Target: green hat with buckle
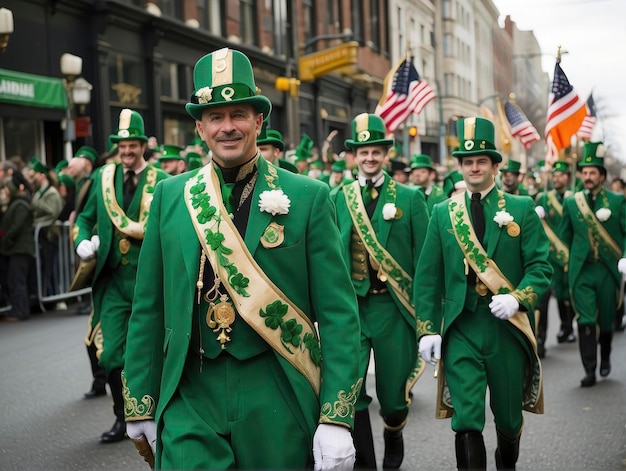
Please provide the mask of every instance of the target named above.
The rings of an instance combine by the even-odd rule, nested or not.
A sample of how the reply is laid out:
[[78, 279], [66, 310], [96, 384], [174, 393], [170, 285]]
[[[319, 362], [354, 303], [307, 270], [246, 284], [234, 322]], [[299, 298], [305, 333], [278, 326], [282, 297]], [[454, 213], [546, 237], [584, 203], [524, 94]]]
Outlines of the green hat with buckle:
[[188, 113], [196, 120], [201, 120], [203, 111], [208, 108], [224, 105], [249, 103], [259, 112], [262, 113], [265, 120], [269, 117], [272, 107], [270, 100], [262, 95], [257, 95], [257, 89], [254, 79], [253, 69], [248, 57], [239, 51], [227, 48], [223, 48], [204, 56], [196, 64], [194, 68], [194, 83], [195, 89], [190, 101], [185, 107]]
[[257, 146], [266, 145], [271, 145], [277, 148], [281, 151], [284, 151], [285, 147], [282, 134], [279, 131], [271, 129], [267, 129], [267, 121], [264, 121], [262, 129], [257, 139]]
[[493, 163], [499, 163], [503, 160], [501, 155], [496, 149], [495, 144], [495, 132], [493, 123], [489, 119], [478, 117], [461, 118], [457, 122], [457, 131], [459, 138], [459, 149], [452, 152], [453, 156], [460, 160], [466, 157], [481, 155], [485, 155], [489, 156]]
[[351, 149], [369, 145], [378, 145], [386, 147], [390, 147], [394, 144], [394, 140], [386, 138], [386, 128], [383, 120], [379, 115], [365, 113], [361, 113], [352, 120], [352, 139], [345, 140], [344, 145]]
[[158, 158], [158, 161], [169, 160], [186, 160], [181, 154], [184, 149], [182, 147], [174, 145], [162, 145], [160, 149], [161, 154]]
[[567, 162], [561, 160], [557, 160], [553, 165], [552, 169], [552, 173], [559, 172], [569, 173], [570, 170], [568, 165]]
[[48, 174], [48, 170], [47, 166], [40, 161], [36, 156], [32, 156], [29, 165], [30, 168], [39, 173], [46, 175]]
[[506, 167], [501, 168], [500, 171], [504, 173], [505, 172], [509, 172], [518, 174], [521, 173], [521, 162], [516, 161], [511, 159], [509, 159], [506, 165]]
[[417, 154], [412, 157], [410, 168], [412, 169], [425, 168], [430, 170], [435, 172], [435, 170], [432, 164], [432, 160], [430, 156], [425, 154]]
[[144, 123], [143, 117], [137, 111], [129, 109], [122, 109], [119, 116], [119, 122], [118, 129], [115, 134], [110, 135], [110, 141], [114, 144], [127, 140], [139, 140], [144, 142], [148, 142], [148, 138], [145, 134]]
[[584, 146], [583, 156], [582, 160], [578, 164], [579, 167], [594, 166], [605, 170], [604, 163], [604, 158], [606, 154], [606, 148], [602, 142], [586, 142]]
[[84, 158], [88, 160], [93, 164], [95, 164], [98, 158], [98, 153], [95, 148], [85, 145], [79, 148], [74, 155], [74, 157], [80, 157]]

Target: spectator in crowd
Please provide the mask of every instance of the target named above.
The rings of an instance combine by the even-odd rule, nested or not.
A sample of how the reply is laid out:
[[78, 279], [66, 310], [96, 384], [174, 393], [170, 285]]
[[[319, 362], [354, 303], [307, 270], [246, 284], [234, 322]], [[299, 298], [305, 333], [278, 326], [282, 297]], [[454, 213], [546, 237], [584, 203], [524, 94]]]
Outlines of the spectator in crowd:
[[158, 161], [162, 170], [171, 176], [183, 173], [187, 170], [185, 159], [182, 155], [183, 148], [175, 145], [163, 145], [160, 149], [160, 156], [158, 157]]
[[58, 182], [59, 186], [58, 191], [62, 198], [64, 204], [61, 212], [58, 217], [58, 220], [63, 221], [68, 221], [75, 208], [75, 196], [76, 184], [74, 179], [67, 174], [61, 173], [58, 177]]

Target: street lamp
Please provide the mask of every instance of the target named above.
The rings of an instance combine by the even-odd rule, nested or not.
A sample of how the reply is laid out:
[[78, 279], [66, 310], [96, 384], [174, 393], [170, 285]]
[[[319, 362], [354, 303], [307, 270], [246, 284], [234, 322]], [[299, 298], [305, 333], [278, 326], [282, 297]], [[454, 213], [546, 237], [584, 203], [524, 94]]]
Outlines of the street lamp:
[[0, 8], [0, 52], [4, 53], [7, 47], [9, 40], [10, 34], [14, 32], [13, 14], [11, 10], [4, 8]]
[[73, 92], [77, 78], [79, 77], [82, 71], [82, 58], [69, 53], [65, 53], [61, 56], [60, 63], [61, 72], [64, 78], [63, 81], [66, 91], [67, 100], [68, 104], [66, 112], [64, 127], [65, 155], [66, 160], [70, 160], [73, 155], [72, 142], [75, 138], [75, 131], [74, 124], [72, 120]]
[[91, 99], [91, 92], [93, 88], [92, 84], [82, 77], [78, 77], [74, 82], [74, 86], [72, 92], [72, 97], [74, 104], [79, 106], [79, 114], [84, 114], [85, 106], [89, 104]]

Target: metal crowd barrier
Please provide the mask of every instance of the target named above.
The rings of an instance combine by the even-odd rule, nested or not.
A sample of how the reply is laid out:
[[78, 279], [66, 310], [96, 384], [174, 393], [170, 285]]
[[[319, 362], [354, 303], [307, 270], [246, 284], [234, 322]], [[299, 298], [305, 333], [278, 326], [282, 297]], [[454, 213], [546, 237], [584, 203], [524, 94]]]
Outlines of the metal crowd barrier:
[[41, 223], [37, 225], [34, 232], [36, 251], [35, 250], [36, 273], [37, 299], [42, 312], [46, 312], [45, 303], [59, 302], [68, 299], [76, 298], [91, 292], [91, 286], [71, 292], [68, 291], [76, 270], [75, 255], [69, 222], [65, 222], [57, 221], [54, 226], [59, 232], [56, 243], [57, 249], [53, 272], [53, 293], [44, 293], [43, 264], [40, 248], [40, 237], [44, 234]]

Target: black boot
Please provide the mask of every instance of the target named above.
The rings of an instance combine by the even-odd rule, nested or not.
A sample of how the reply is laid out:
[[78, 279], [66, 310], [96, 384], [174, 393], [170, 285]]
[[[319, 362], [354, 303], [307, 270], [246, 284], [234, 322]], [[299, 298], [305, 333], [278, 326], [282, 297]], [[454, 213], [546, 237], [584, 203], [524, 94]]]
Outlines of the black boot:
[[548, 319], [547, 318], [547, 306], [549, 298], [549, 293], [548, 293], [542, 297], [537, 305], [535, 312], [536, 327], [537, 350], [539, 358], [544, 358], [546, 353], [546, 349], [545, 345]]
[[369, 412], [368, 409], [356, 412], [353, 431], [353, 439], [356, 452], [356, 457], [354, 469], [372, 470], [376, 470], [376, 462], [373, 438]]
[[96, 353], [96, 347], [93, 343], [87, 347], [87, 350], [90, 361], [93, 379], [91, 390], [83, 394], [85, 399], [90, 399], [101, 396], [106, 395], [106, 374], [104, 368], [99, 365]]
[[383, 462], [383, 469], [399, 469], [404, 457], [404, 446], [402, 432], [407, 420], [406, 416], [409, 410], [403, 413], [396, 413], [383, 417], [384, 427], [384, 433], [383, 437], [385, 446]]
[[581, 387], [590, 387], [596, 384], [596, 380], [595, 371], [597, 364], [596, 327], [587, 325], [579, 325], [578, 329], [579, 341], [579, 345], [582, 362], [585, 371], [585, 375], [581, 381]]
[[116, 421], [110, 431], [106, 432], [101, 435], [101, 442], [106, 443], [111, 443], [120, 441], [126, 439], [126, 427], [124, 417], [124, 407], [122, 391], [121, 370], [120, 368], [113, 370], [109, 373], [107, 381], [110, 387], [113, 400], [113, 409], [116, 417]]
[[498, 432], [497, 433], [497, 443], [498, 445], [495, 454], [496, 468], [499, 470], [515, 470], [517, 461], [519, 456], [519, 450], [520, 436], [513, 440], [509, 440]]
[[455, 447], [458, 470], [469, 471], [486, 470], [486, 452], [483, 437], [481, 432], [474, 431], [472, 432], [464, 432], [456, 433], [455, 440]]
[[601, 359], [600, 368], [600, 377], [606, 377], [610, 374], [611, 368], [610, 358], [612, 338], [612, 332], [600, 332], [599, 337]]
[[572, 324], [574, 317], [573, 309], [570, 302], [565, 300], [559, 300], [558, 302], [559, 316], [561, 320], [561, 324], [560, 329], [557, 335], [557, 342], [562, 343], [566, 342], [571, 343], [575, 342], [576, 338], [574, 334]]

